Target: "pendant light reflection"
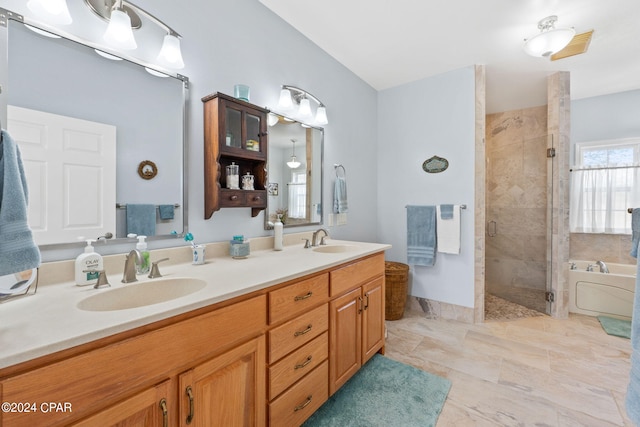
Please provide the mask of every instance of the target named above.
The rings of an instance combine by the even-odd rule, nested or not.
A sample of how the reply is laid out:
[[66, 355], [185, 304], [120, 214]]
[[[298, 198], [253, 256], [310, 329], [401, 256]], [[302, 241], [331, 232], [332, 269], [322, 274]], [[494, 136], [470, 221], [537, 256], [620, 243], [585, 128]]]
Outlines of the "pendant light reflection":
[[292, 154], [290, 161], [287, 162], [287, 166], [292, 169], [294, 169], [298, 168], [301, 164], [297, 159], [295, 155], [295, 144], [296, 140], [295, 139], [291, 139], [293, 145], [293, 149]]

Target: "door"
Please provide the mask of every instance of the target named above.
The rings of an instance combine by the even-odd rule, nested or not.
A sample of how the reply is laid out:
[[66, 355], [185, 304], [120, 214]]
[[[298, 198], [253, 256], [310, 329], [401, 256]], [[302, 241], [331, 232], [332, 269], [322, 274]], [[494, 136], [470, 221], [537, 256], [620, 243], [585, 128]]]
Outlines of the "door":
[[361, 365], [362, 333], [362, 304], [361, 289], [360, 287], [330, 302], [330, 375], [329, 390], [330, 396], [353, 375], [357, 372]]
[[20, 148], [29, 190], [28, 221], [33, 233], [34, 239], [38, 245], [77, 241], [77, 237], [95, 238], [109, 232], [116, 233], [116, 130], [114, 126], [12, 106], [8, 106], [8, 130]]
[[363, 366], [383, 345], [384, 333], [385, 302], [384, 304], [384, 277], [380, 277], [368, 283], [363, 286], [363, 315], [362, 326], [363, 330], [362, 335], [362, 362]]
[[180, 389], [180, 426], [208, 427], [261, 426], [265, 425], [266, 391], [265, 338], [261, 336], [197, 366], [181, 375], [179, 379]]

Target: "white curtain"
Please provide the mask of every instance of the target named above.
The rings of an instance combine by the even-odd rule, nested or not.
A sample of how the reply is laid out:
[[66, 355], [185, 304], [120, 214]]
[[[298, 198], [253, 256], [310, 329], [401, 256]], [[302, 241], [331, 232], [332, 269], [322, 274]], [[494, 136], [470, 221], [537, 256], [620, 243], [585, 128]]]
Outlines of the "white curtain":
[[305, 218], [306, 214], [306, 183], [292, 183], [294, 182], [288, 184], [288, 216], [291, 218]]
[[570, 231], [581, 233], [598, 233], [631, 234], [631, 215], [627, 213], [627, 208], [637, 207], [640, 200], [640, 165], [632, 165], [607, 168], [575, 169], [571, 173]]

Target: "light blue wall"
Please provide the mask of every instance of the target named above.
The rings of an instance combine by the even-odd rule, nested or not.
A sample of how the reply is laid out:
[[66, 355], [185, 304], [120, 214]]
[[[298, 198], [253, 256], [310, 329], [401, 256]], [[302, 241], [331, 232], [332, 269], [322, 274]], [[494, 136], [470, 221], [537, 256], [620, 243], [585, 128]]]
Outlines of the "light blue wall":
[[607, 139], [616, 139], [640, 136], [640, 90], [631, 91], [600, 96], [571, 101], [571, 143], [590, 141], [597, 141]]
[[[387, 253], [387, 260], [406, 262], [406, 205], [466, 204], [468, 209], [461, 211], [461, 254], [455, 255], [438, 253], [434, 267], [411, 267], [410, 294], [416, 296], [468, 307], [474, 307], [474, 246], [475, 120], [475, 73], [473, 66], [379, 92], [378, 100], [378, 209], [379, 241], [394, 245]], [[449, 169], [437, 174], [424, 173], [421, 163], [434, 155], [449, 159]]]
[[[331, 228], [332, 237], [366, 241], [378, 241], [375, 211], [377, 204], [377, 192], [375, 186], [377, 151], [377, 92], [276, 15], [255, 0], [195, 0], [179, 5], [173, 0], [135, 0], [136, 4], [166, 22], [182, 35], [182, 50], [186, 67], [181, 72], [190, 78], [189, 121], [187, 127], [188, 135], [189, 227], [197, 242], [223, 241], [238, 233], [251, 237], [271, 235], [264, 228], [263, 213], [252, 219], [249, 208], [221, 209], [208, 220], [204, 220], [203, 111], [202, 97], [214, 92], [233, 93], [233, 86], [239, 82], [251, 87], [251, 103], [272, 108], [276, 106], [281, 84], [289, 84], [306, 89], [322, 100], [327, 107], [329, 123], [325, 128], [325, 160], [324, 201], [326, 207], [330, 207], [333, 190], [333, 163], [346, 165], [351, 207], [347, 225]], [[29, 16], [23, 0], [0, 0], [0, 6]], [[181, 241], [170, 240], [150, 243], [150, 249], [186, 244]], [[129, 247], [98, 248], [102, 253], [123, 252]], [[43, 253], [44, 259], [60, 259], [59, 254]], [[75, 257], [77, 251], [66, 251], [62, 258]], [[94, 19], [94, 27], [98, 28], [100, 20], [89, 13], [88, 19]], [[306, 228], [295, 228], [296, 233]]]

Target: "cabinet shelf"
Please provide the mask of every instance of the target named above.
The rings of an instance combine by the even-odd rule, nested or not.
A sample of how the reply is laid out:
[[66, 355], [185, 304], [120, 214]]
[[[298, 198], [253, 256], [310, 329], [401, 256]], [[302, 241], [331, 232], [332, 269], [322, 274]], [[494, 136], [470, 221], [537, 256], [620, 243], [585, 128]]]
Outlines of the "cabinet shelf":
[[[201, 98], [204, 105], [204, 169], [205, 191], [205, 219], [209, 218], [221, 208], [236, 207], [250, 207], [253, 218], [267, 207], [267, 143], [267, 115], [269, 110], [260, 107], [218, 92]], [[226, 165], [238, 164], [240, 176], [248, 174], [254, 175], [254, 190], [227, 189]]]

